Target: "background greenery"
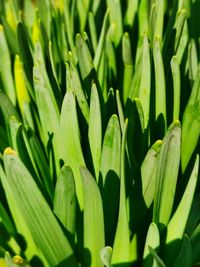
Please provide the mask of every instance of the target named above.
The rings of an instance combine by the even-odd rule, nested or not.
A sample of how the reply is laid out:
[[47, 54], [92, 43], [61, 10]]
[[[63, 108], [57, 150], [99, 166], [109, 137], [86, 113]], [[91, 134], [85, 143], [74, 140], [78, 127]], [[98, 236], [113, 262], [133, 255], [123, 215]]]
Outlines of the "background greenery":
[[34, 1], [0, 0], [0, 195], [0, 266], [45, 266], [124, 267], [133, 266], [154, 267], [161, 266], [188, 267], [197, 266], [200, 259], [200, 229], [199, 154], [200, 112], [200, 68], [199, 64], [200, 34], [199, 20], [200, 0], [187, 0], [173, 1], [157, 0], [153, 1], [143, 0], [109, 0], [105, 1], [95, 0], [52, 0]]

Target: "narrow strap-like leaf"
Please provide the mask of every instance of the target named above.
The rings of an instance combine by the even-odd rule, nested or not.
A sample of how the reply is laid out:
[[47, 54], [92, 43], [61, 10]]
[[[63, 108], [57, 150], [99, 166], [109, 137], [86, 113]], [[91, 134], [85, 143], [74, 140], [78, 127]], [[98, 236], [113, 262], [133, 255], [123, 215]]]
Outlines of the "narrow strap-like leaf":
[[105, 246], [104, 235], [104, 223], [103, 212], [102, 201], [99, 189], [94, 178], [91, 175], [87, 169], [81, 166], [80, 169], [83, 184], [84, 200], [84, 247], [85, 251], [84, 256], [84, 267], [103, 267], [103, 263], [101, 262], [100, 253], [101, 249]]
[[73, 172], [74, 176], [78, 201], [81, 209], [83, 209], [83, 191], [81, 178], [79, 168], [80, 165], [85, 165], [85, 163], [81, 146], [80, 137], [79, 127], [77, 115], [76, 108], [75, 98], [72, 92], [66, 92], [63, 102], [62, 106], [60, 122], [60, 137], [62, 141], [61, 149], [62, 151], [62, 158], [64, 161], [64, 163], [70, 166]]
[[153, 215], [153, 220], [157, 223], [161, 223], [167, 225], [171, 215], [174, 199], [178, 174], [180, 159], [181, 128], [179, 121], [174, 121], [169, 128], [163, 140], [163, 143], [161, 147], [158, 159], [156, 170], [156, 182], [154, 202]]
[[15, 107], [8, 96], [0, 89], [0, 108], [3, 114], [6, 124], [9, 124], [10, 120], [10, 119], [13, 115], [19, 122], [20, 120], [20, 118]]
[[155, 71], [155, 118], [158, 124], [158, 126], [161, 131], [165, 131], [166, 125], [166, 93], [165, 80], [165, 76], [163, 62], [161, 51], [161, 43], [160, 38], [158, 35], [155, 39], [153, 47], [153, 55]]
[[95, 20], [93, 12], [90, 11], [88, 15], [89, 30], [90, 30], [91, 43], [92, 45], [93, 51], [96, 51], [98, 43], [97, 40], [97, 31], [96, 27]]
[[117, 47], [122, 37], [123, 31], [122, 13], [121, 6], [121, 1], [117, 0], [113, 1], [111, 0], [107, 0], [106, 3], [107, 3], [107, 7], [110, 11], [110, 22], [112, 29], [112, 39], [116, 47]]
[[119, 186], [120, 180], [119, 182], [121, 163], [120, 164], [121, 152], [121, 135], [119, 123], [117, 115], [112, 115], [108, 123], [104, 137], [101, 158], [101, 162], [99, 182], [103, 183], [103, 202], [104, 212], [105, 228], [106, 238], [109, 240], [113, 238], [114, 234], [112, 231], [113, 227], [116, 227], [116, 218], [118, 209], [119, 195]]
[[154, 259], [153, 267], [166, 267], [166, 266], [155, 250], [150, 246], [149, 245], [149, 250]]
[[103, 50], [104, 45], [105, 43], [106, 33], [108, 26], [108, 22], [109, 10], [107, 10], [107, 12], [105, 14], [102, 27], [101, 32], [99, 39], [97, 48], [95, 52], [94, 63], [94, 65], [96, 69], [97, 70], [99, 66], [101, 57]]
[[9, 187], [12, 193], [17, 205], [21, 211], [22, 215], [28, 226], [36, 243], [45, 256], [51, 267], [61, 262], [66, 260], [66, 264], [77, 266], [76, 261], [74, 257], [73, 252], [68, 241], [64, 235], [57, 221], [45, 200], [41, 192], [40, 192], [31, 175], [12, 149], [7, 148], [4, 153], [4, 161], [6, 173], [7, 178]]
[[55, 99], [50, 91], [49, 85], [49, 81], [45, 80], [45, 76], [42, 72], [42, 68], [41, 63], [40, 63], [36, 61], [34, 67], [33, 72], [34, 82], [34, 86], [36, 94], [36, 100], [42, 128], [44, 138], [44, 142], [46, 146], [49, 138], [49, 134], [53, 135], [53, 141], [52, 139], [56, 161], [56, 165], [57, 171], [59, 170], [60, 150], [60, 142], [59, 119], [59, 112]]
[[86, 97], [83, 87], [81, 83], [77, 68], [76, 67], [71, 61], [71, 65], [67, 65], [67, 81], [69, 85], [70, 86], [66, 89], [68, 90], [72, 89], [75, 94], [79, 105], [84, 117], [87, 122], [89, 121], [89, 108]]
[[125, 104], [129, 95], [130, 86], [132, 78], [133, 72], [133, 64], [131, 46], [130, 37], [128, 33], [126, 33], [128, 32], [124, 33], [122, 40], [122, 57], [124, 65], [123, 90], [123, 100], [124, 104]]
[[148, 151], [142, 163], [141, 168], [142, 188], [143, 196], [146, 206], [149, 208], [153, 201], [155, 192], [156, 172], [156, 168], [157, 160], [162, 143], [162, 141], [161, 140], [157, 140]]
[[41, 254], [38, 249], [33, 238], [29, 228], [22, 215], [22, 212], [18, 206], [14, 197], [13, 192], [12, 192], [6, 176], [3, 169], [1, 165], [0, 166], [0, 176], [2, 185], [5, 193], [9, 208], [10, 211], [13, 219], [15, 221], [15, 225], [18, 233], [19, 233], [25, 237], [26, 237], [27, 249], [26, 247], [25, 254], [27, 258], [30, 258], [34, 256], [32, 255], [38, 255], [40, 258]]
[[93, 82], [91, 90], [90, 105], [89, 127], [88, 133], [90, 146], [95, 173], [95, 175], [98, 182], [99, 175], [101, 156], [102, 136], [102, 129], [101, 114], [99, 98], [97, 89], [95, 84]]
[[196, 187], [197, 180], [198, 176], [199, 164], [199, 156], [197, 156], [194, 167], [192, 172], [188, 183], [182, 198], [175, 212], [168, 225], [167, 236], [166, 242], [169, 243], [174, 240], [182, 238], [185, 230], [186, 225], [190, 211]]
[[178, 266], [187, 267], [191, 267], [192, 265], [192, 247], [189, 238], [185, 235], [183, 238], [182, 243], [180, 248], [179, 253], [173, 265], [173, 267], [180, 267]]
[[149, 251], [149, 247], [150, 245], [153, 249], [158, 250], [160, 245], [160, 237], [158, 229], [156, 224], [155, 223], [151, 223], [148, 230], [146, 238], [144, 250], [143, 255], [143, 267], [153, 266], [155, 265], [153, 265], [155, 261]]
[[142, 54], [142, 59], [141, 74], [140, 83], [139, 94], [138, 96], [140, 100], [142, 107], [144, 115], [144, 129], [146, 129], [147, 128], [149, 123], [150, 106], [150, 102], [151, 82], [151, 68], [150, 55], [150, 51], [148, 39], [147, 34], [144, 33], [143, 41]]
[[16, 100], [15, 89], [13, 79], [11, 61], [10, 54], [6, 39], [3, 27], [4, 26], [0, 25], [0, 59], [1, 57], [0, 64], [0, 77], [3, 85], [3, 89], [4, 91], [10, 99], [11, 101], [14, 105], [16, 104]]
[[188, 46], [188, 62], [189, 68], [188, 66], [189, 74], [189, 78], [193, 81], [195, 81], [197, 75], [198, 69], [198, 62], [197, 49], [195, 43], [196, 42], [192, 39], [191, 39]]
[[152, 44], [155, 40], [156, 36], [160, 36], [161, 40], [162, 39], [163, 31], [164, 13], [165, 5], [165, 1], [163, 0], [155, 0], [152, 5], [151, 14], [150, 22], [151, 40]]
[[65, 165], [64, 165], [61, 170], [58, 176], [55, 189], [54, 198], [54, 208], [53, 208], [55, 213], [62, 223], [65, 228], [73, 235], [75, 234], [76, 202], [76, 198], [75, 185], [73, 173], [70, 167]]
[[77, 34], [76, 37], [76, 46], [77, 50], [78, 60], [79, 65], [82, 78], [83, 81], [86, 89], [87, 94], [88, 98], [90, 96], [91, 82], [94, 81], [95, 81], [95, 73], [93, 61], [89, 48], [86, 42], [81, 34]]
[[31, 51], [32, 47], [32, 43], [31, 42], [28, 38], [28, 33], [27, 35], [26, 29], [22, 23], [19, 23], [17, 27], [17, 35], [20, 48], [20, 54], [24, 67], [26, 74], [30, 83], [33, 84], [33, 76], [32, 72], [33, 64], [33, 59]]
[[183, 115], [182, 132], [182, 138], [181, 157], [181, 161], [182, 171], [186, 171], [185, 170], [194, 150], [195, 150], [197, 143], [199, 139], [200, 131], [200, 66], [199, 64], [197, 76], [194, 83], [191, 94], [186, 107]]
[[126, 200], [126, 192], [125, 185], [126, 187], [125, 174], [125, 155], [126, 143], [128, 120], [126, 120], [123, 132], [122, 142], [121, 155], [121, 165], [120, 186], [120, 196], [119, 209], [117, 227], [114, 241], [112, 258], [112, 262], [113, 266], [117, 266], [118, 264], [123, 263], [124, 266], [129, 266], [129, 254], [130, 244], [129, 229], [129, 225], [127, 213]]
[[180, 72], [180, 68], [178, 60], [176, 56], [173, 56], [171, 62], [171, 67], [173, 82], [173, 95], [174, 99], [173, 106], [173, 118], [174, 120], [179, 119], [180, 105], [180, 91], [181, 85]]
[[138, 5], [139, 1], [137, 0], [129, 0], [128, 3], [125, 16], [124, 20], [125, 24], [131, 28], [132, 28], [132, 27], [134, 23], [138, 8]]

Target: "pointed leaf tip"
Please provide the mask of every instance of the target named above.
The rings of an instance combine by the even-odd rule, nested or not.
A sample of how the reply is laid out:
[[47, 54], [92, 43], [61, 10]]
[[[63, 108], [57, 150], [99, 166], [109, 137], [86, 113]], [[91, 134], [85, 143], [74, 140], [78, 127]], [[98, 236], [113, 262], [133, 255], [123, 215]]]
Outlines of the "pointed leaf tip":
[[10, 154], [11, 155], [16, 155], [16, 151], [11, 148], [12, 147], [7, 147], [4, 151], [4, 155]]

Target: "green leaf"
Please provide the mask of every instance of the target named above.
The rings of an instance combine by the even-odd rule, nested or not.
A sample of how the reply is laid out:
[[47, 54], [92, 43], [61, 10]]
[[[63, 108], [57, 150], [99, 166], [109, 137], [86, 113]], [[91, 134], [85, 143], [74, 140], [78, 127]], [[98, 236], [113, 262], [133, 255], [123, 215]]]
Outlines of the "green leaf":
[[61, 25], [61, 45], [62, 43], [61, 47], [62, 47], [61, 55], [63, 62], [66, 62], [68, 58], [69, 48], [69, 47], [66, 37], [65, 23], [63, 22]]
[[112, 42], [111, 35], [111, 28], [109, 28], [106, 39], [106, 53], [108, 68], [108, 74], [107, 74], [109, 78], [107, 79], [109, 80], [113, 80], [111, 79], [116, 78], [117, 74], [117, 67], [115, 51], [114, 46]]
[[[163, 43], [163, 47], [164, 63], [167, 68], [172, 56], [175, 55], [177, 56], [179, 64], [181, 63], [182, 58], [184, 51], [185, 50], [188, 38], [187, 26], [185, 22], [186, 16], [186, 14], [185, 9], [181, 10], [177, 9], [177, 5], [175, 4], [174, 4], [168, 25], [165, 34]], [[179, 10], [178, 12], [176, 11]]]
[[150, 257], [149, 246], [150, 246], [155, 250], [157, 250], [159, 248], [160, 244], [160, 237], [158, 229], [156, 224], [155, 223], [151, 223], [148, 230], [146, 238], [144, 250], [143, 255], [143, 265], [141, 266], [145, 267], [154, 266], [155, 264], [155, 260], [152, 256], [152, 254]]
[[160, 150], [162, 143], [162, 141], [161, 140], [157, 140], [148, 151], [142, 163], [141, 168], [142, 188], [142, 193], [146, 206], [149, 208], [153, 201], [155, 192], [156, 174], [156, 168], [157, 160]]
[[78, 120], [77, 116], [75, 98], [72, 92], [66, 92], [63, 102], [62, 106], [60, 122], [60, 137], [62, 141], [62, 158], [65, 164], [71, 167], [73, 172], [75, 181], [77, 198], [81, 209], [83, 209], [83, 191], [81, 178], [79, 168], [80, 165], [85, 165], [85, 163], [83, 155], [81, 146]]
[[193, 264], [196, 264], [200, 259], [200, 238], [199, 240], [200, 234], [200, 223], [198, 223], [198, 226], [197, 224], [196, 228], [192, 234], [191, 238], [190, 238], [192, 246], [192, 256]]
[[99, 37], [97, 49], [95, 51], [94, 62], [94, 66], [97, 71], [100, 63], [100, 62], [104, 47], [105, 44], [106, 32], [108, 28], [108, 22], [109, 10], [107, 10], [105, 14], [101, 30], [100, 37]]
[[187, 21], [185, 19], [182, 32], [178, 46], [176, 53], [178, 59], [181, 64], [182, 60], [184, 60], [184, 55], [186, 51], [188, 43], [189, 37], [189, 33]]
[[127, 134], [128, 120], [126, 120], [125, 123], [123, 131], [122, 141], [121, 156], [121, 165], [120, 186], [120, 195], [119, 210], [117, 226], [114, 242], [113, 248], [112, 261], [112, 266], [116, 266], [121, 263], [125, 266], [129, 266], [129, 256], [130, 242], [129, 229], [129, 225], [127, 213], [126, 200], [126, 192], [125, 185], [126, 187], [125, 174], [125, 156], [126, 142]]
[[140, 1], [136, 0], [128, 0], [128, 3], [125, 15], [124, 21], [125, 25], [129, 26], [131, 29], [134, 23], [138, 8], [138, 2]]
[[[73, 20], [73, 16], [72, 18], [73, 12], [71, 15], [69, 2], [68, 0], [64, 0], [64, 15], [65, 25], [65, 29], [67, 37], [67, 39], [69, 43], [70, 50], [71, 50], [74, 56], [76, 56], [76, 52], [74, 43], [74, 39], [73, 35], [74, 33]], [[75, 1], [72, 2], [74, 3]], [[73, 8], [73, 3], [72, 5]]]
[[142, 56], [142, 60], [140, 84], [139, 93], [138, 97], [139, 97], [142, 107], [144, 115], [144, 126], [145, 130], [147, 128], [149, 124], [150, 110], [150, 101], [151, 81], [151, 70], [150, 51], [149, 44], [147, 35], [145, 33], [143, 39]]
[[197, 156], [190, 178], [184, 193], [180, 202], [175, 212], [168, 225], [167, 236], [166, 243], [169, 243], [174, 240], [178, 239], [182, 239], [188, 219], [193, 199], [196, 187], [197, 180], [198, 176], [199, 164], [199, 156]]
[[68, 264], [73, 266], [77, 266], [77, 264], [73, 254], [73, 252], [68, 241], [64, 235], [57, 221], [45, 200], [42, 194], [35, 183], [31, 175], [12, 149], [7, 148], [4, 153], [4, 160], [5, 168], [9, 189], [12, 193], [18, 207], [19, 208], [24, 219], [27, 224], [36, 243], [46, 258], [50, 266], [54, 266], [64, 261]]
[[129, 256], [130, 262], [132, 262], [137, 261], [138, 257], [138, 245], [137, 238], [137, 234], [135, 233], [131, 239], [130, 242]]
[[141, 0], [139, 3], [138, 13], [139, 27], [139, 36], [143, 35], [144, 32], [148, 32], [149, 30], [149, 10], [148, 12], [149, 7], [148, 4], [149, 6], [149, 1], [147, 0]]
[[44, 67], [41, 61], [37, 60], [34, 63], [33, 73], [34, 85], [36, 97], [36, 101], [39, 114], [44, 141], [46, 147], [49, 139], [49, 135], [53, 135], [53, 147], [55, 155], [56, 163], [56, 167], [57, 173], [59, 170], [60, 150], [61, 146], [60, 142], [59, 119], [60, 116], [56, 101], [51, 90], [51, 86], [48, 79], [45, 74], [43, 69]]
[[12, 71], [11, 59], [9, 50], [5, 36], [3, 27], [4, 26], [0, 25], [0, 59], [1, 57], [0, 64], [0, 77], [3, 87], [4, 92], [5, 92], [10, 99], [15, 106], [16, 102], [15, 88], [14, 85]]
[[144, 116], [143, 107], [142, 107], [140, 99], [136, 98], [134, 98], [134, 100], [137, 112], [139, 119], [142, 132], [144, 132], [145, 128], [144, 130]]
[[30, 83], [33, 84], [33, 75], [32, 71], [33, 67], [33, 59], [31, 51], [33, 49], [31, 41], [28, 39], [28, 35], [25, 26], [21, 23], [19, 23], [17, 27], [17, 34], [20, 50], [19, 50], [21, 58], [22, 59], [25, 72]]
[[96, 51], [98, 45], [97, 36], [97, 31], [95, 21], [94, 13], [90, 11], [88, 15], [88, 19], [89, 27], [91, 42], [93, 50], [94, 51]]
[[151, 12], [150, 22], [151, 40], [152, 44], [155, 41], [156, 37], [157, 36], [158, 36], [162, 39], [163, 32], [164, 18], [165, 1], [163, 0], [155, 0], [152, 5]]
[[42, 1], [38, 1], [37, 3], [40, 17], [43, 24], [45, 28], [47, 36], [49, 37], [47, 38], [50, 38], [51, 22], [51, 2], [47, 1], [49, 0], [46, 0]]
[[0, 127], [0, 152], [2, 152], [8, 145], [8, 139], [6, 130], [4, 128]]
[[88, 17], [88, 13], [90, 6], [90, 2], [92, 1], [88, 0], [78, 0], [80, 1], [76, 2], [77, 8], [78, 14], [79, 12], [80, 26], [80, 30], [81, 32], [84, 31]]
[[103, 212], [102, 201], [99, 189], [94, 179], [86, 168], [80, 166], [80, 171], [82, 179], [83, 184], [84, 200], [84, 247], [85, 251], [84, 256], [84, 266], [89, 267], [104, 267], [101, 261], [100, 254], [101, 249], [105, 246], [104, 235], [104, 223]]
[[26, 257], [30, 259], [35, 255], [36, 255], [41, 258], [41, 254], [38, 249], [33, 238], [29, 228], [27, 224], [22, 215], [22, 212], [18, 206], [14, 197], [13, 192], [12, 192], [7, 178], [1, 165], [0, 166], [0, 175], [1, 181], [6, 197], [11, 214], [16, 226], [17, 232], [24, 236], [26, 239], [26, 243], [27, 247], [25, 251], [25, 253]]
[[194, 39], [191, 39], [188, 46], [188, 56], [189, 72], [189, 78], [193, 81], [195, 81], [198, 71], [198, 61], [197, 50]]
[[34, 127], [33, 125], [33, 121], [31, 113], [30, 104], [30, 99], [27, 87], [25, 75], [23, 65], [18, 55], [15, 56], [14, 67], [14, 76], [16, 91], [17, 99], [20, 110], [23, 117], [32, 128]]
[[[8, 45], [9, 49], [11, 54], [15, 54], [19, 53], [19, 47], [17, 38], [16, 29], [17, 23], [19, 22], [18, 18], [14, 23], [16, 25], [10, 25], [10, 24], [7, 20], [7, 18], [1, 18], [3, 26], [5, 31], [5, 35]], [[6, 2], [10, 2], [12, 1], [8, 1]], [[11, 16], [12, 18], [12, 15]]]
[[68, 91], [70, 90], [69, 87], [75, 93], [79, 106], [82, 112], [84, 117], [87, 122], [89, 121], [89, 108], [85, 94], [80, 79], [77, 68], [76, 68], [71, 60], [70, 65], [67, 65], [67, 81], [69, 85]]
[[173, 106], [173, 118], [174, 120], [179, 119], [180, 105], [180, 95], [181, 83], [180, 72], [180, 68], [177, 57], [175, 56], [173, 56], [170, 63], [171, 64], [171, 68], [173, 81], [173, 95], [174, 99]]
[[94, 80], [95, 82], [95, 73], [93, 60], [91, 55], [90, 51], [86, 42], [81, 34], [77, 34], [76, 37], [76, 44], [78, 60], [79, 65], [82, 79], [85, 87], [85, 88], [88, 98], [90, 95], [91, 84]]
[[7, 125], [8, 123], [9, 125], [10, 119], [12, 116], [16, 117], [19, 122], [20, 120], [20, 118], [17, 112], [17, 111], [14, 106], [9, 97], [1, 90], [0, 91], [0, 107], [3, 114], [4, 119]]
[[149, 45], [147, 35], [148, 34], [144, 33], [140, 40], [141, 44], [138, 48], [138, 60], [136, 64], [135, 72], [134, 73], [129, 91], [129, 97], [132, 99], [139, 98], [140, 102], [142, 106], [144, 119], [143, 127], [141, 128], [145, 129], [148, 127], [149, 122], [150, 110], [150, 98], [151, 76], [150, 55]]
[[179, 266], [185, 267], [189, 267], [193, 266], [192, 263], [192, 247], [189, 238], [185, 235], [184, 235], [180, 249], [179, 248], [179, 253], [173, 265], [173, 267], [181, 267]]
[[[112, 232], [113, 227], [115, 227], [117, 213], [118, 209], [119, 193], [119, 186], [120, 168], [121, 162], [120, 164], [121, 152], [121, 133], [118, 118], [114, 113], [110, 119], [107, 126], [104, 138], [103, 143], [101, 158], [101, 162], [99, 182], [103, 183], [103, 204], [104, 212], [105, 228], [106, 238], [110, 239], [114, 235]], [[112, 194], [112, 198], [110, 197]]]
[[123, 84], [123, 103], [125, 104], [129, 95], [130, 86], [132, 78], [133, 72], [133, 66], [132, 55], [130, 38], [129, 34], [126, 32], [125, 32], [122, 39], [122, 57], [124, 65]]
[[1, 202], [0, 203], [0, 220], [3, 224], [10, 235], [12, 235], [12, 236], [16, 234], [16, 230], [14, 225], [11, 219], [9, 213], [8, 215], [8, 211], [5, 208]]
[[97, 89], [95, 84], [93, 83], [92, 85], [90, 101], [90, 107], [89, 126], [88, 133], [90, 148], [92, 156], [93, 163], [95, 171], [96, 180], [98, 181], [99, 175], [101, 156], [102, 136], [102, 129], [101, 114], [99, 98]]
[[112, 248], [109, 246], [105, 246], [107, 247], [102, 248], [100, 252], [100, 256], [103, 263], [106, 267], [112, 267], [111, 263], [112, 253]]
[[120, 99], [120, 95], [119, 90], [116, 90], [116, 99], [118, 112], [119, 116], [119, 119], [121, 130], [125, 129], [124, 128], [124, 122], [125, 122], [123, 109], [122, 104]]
[[35, 178], [37, 182], [39, 182], [37, 178], [38, 177], [37, 172], [33, 167], [35, 167], [33, 162], [31, 156], [28, 152], [27, 146], [26, 146], [23, 134], [23, 128], [22, 123], [18, 122], [16, 118], [15, 117], [11, 117], [10, 122], [10, 131], [11, 141], [13, 149], [17, 152], [23, 162]]
[[97, 12], [101, 2], [100, 0], [93, 0], [92, 3], [92, 11], [94, 12], [95, 16]]
[[118, 46], [123, 34], [123, 27], [122, 14], [121, 5], [121, 1], [117, 0], [106, 0], [107, 8], [108, 8], [110, 12], [110, 24], [112, 28], [111, 38], [114, 43], [116, 48]]
[[160, 37], [156, 36], [153, 47], [153, 54], [155, 73], [155, 118], [157, 122], [162, 130], [162, 131], [165, 130], [166, 126], [166, 95], [165, 80], [165, 76], [163, 62], [161, 51], [161, 44]]
[[17, 255], [15, 255], [12, 259], [9, 253], [7, 252], [6, 251], [5, 258], [6, 262], [8, 266], [9, 267], [30, 267], [30, 266], [21, 256]]
[[57, 64], [55, 57], [56, 57], [55, 53], [57, 53], [53, 50], [55, 50], [53, 46], [52, 41], [49, 41], [48, 46], [50, 60], [52, 71], [55, 81], [57, 88], [59, 88], [60, 91], [60, 88], [58, 80], [58, 76], [56, 70], [56, 62]]
[[53, 183], [52, 178], [50, 174], [49, 167], [47, 161], [46, 156], [36, 135], [31, 128], [27, 126], [25, 130], [26, 134], [27, 141], [26, 144], [27, 148], [36, 168], [36, 169], [40, 175], [41, 180], [47, 191], [51, 199], [53, 199], [53, 191], [54, 191], [53, 187]]
[[27, 27], [27, 28], [29, 31], [32, 26], [33, 26], [34, 22], [35, 11], [34, 8], [34, 3], [30, 0], [28, 0], [24, 2], [24, 10], [23, 8], [24, 16], [24, 22]]
[[[186, 10], [184, 9], [181, 10], [177, 12], [176, 20], [174, 25], [174, 29], [176, 30], [175, 40], [174, 47], [174, 51], [176, 54], [178, 50], [180, 45], [182, 36], [183, 34], [185, 22], [186, 16]], [[178, 56], [179, 60], [181, 59]], [[181, 62], [180, 60], [179, 62]]]
[[101, 57], [99, 68], [97, 72], [98, 80], [102, 93], [102, 97], [103, 95], [104, 102], [106, 102], [108, 98], [108, 94], [107, 90], [108, 92], [107, 83], [107, 73], [108, 67], [107, 60], [106, 49], [104, 49]]
[[155, 250], [151, 247], [149, 245], [149, 250], [151, 254], [154, 258], [155, 259], [153, 267], [166, 267], [166, 266], [162, 260], [158, 255]]
[[54, 198], [54, 209], [53, 207], [54, 212], [62, 223], [65, 228], [73, 235], [75, 234], [75, 230], [76, 208], [76, 198], [75, 185], [73, 173], [70, 167], [65, 165], [64, 165], [61, 170], [58, 176], [55, 189]]
[[199, 64], [197, 76], [194, 83], [191, 94], [186, 107], [183, 115], [182, 130], [182, 138], [181, 157], [181, 163], [182, 171], [184, 172], [193, 153], [197, 145], [199, 139], [200, 131], [200, 66]]
[[153, 218], [154, 222], [159, 223], [166, 225], [168, 224], [172, 210], [174, 199], [178, 174], [180, 159], [181, 132], [180, 121], [174, 121], [169, 128], [163, 140], [163, 144], [162, 144], [158, 158], [156, 170], [156, 181], [154, 202], [153, 213]]

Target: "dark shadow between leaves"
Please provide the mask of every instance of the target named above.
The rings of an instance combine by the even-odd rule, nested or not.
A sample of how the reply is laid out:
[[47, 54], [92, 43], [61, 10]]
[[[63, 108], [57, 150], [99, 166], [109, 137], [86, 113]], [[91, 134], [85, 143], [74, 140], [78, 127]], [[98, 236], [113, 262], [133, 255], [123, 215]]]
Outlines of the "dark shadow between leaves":
[[161, 113], [160, 113], [156, 120], [154, 122], [153, 129], [152, 127], [153, 131], [154, 139], [156, 140], [160, 139], [164, 139], [163, 138], [165, 134], [165, 122], [164, 115]]
[[78, 264], [74, 256], [75, 255], [72, 255], [68, 257], [58, 264], [53, 267], [65, 267], [67, 266], [72, 267], [77, 267], [78, 265]]
[[145, 141], [145, 137], [143, 131], [142, 133], [142, 128], [140, 119], [137, 107], [136, 102], [131, 100], [132, 99], [128, 99], [126, 103], [125, 110], [125, 117], [128, 118], [128, 122], [127, 141], [127, 147], [131, 166], [135, 168], [137, 168], [139, 163], [140, 164], [144, 156], [144, 152], [145, 146], [144, 148]]
[[107, 174], [105, 179], [105, 183], [102, 192], [102, 196], [103, 204], [104, 216], [105, 232], [106, 244], [112, 246], [114, 239], [117, 223], [118, 210], [119, 206], [119, 200], [120, 184], [120, 180], [118, 176], [113, 170], [109, 170]]
[[165, 247], [162, 253], [163, 257], [163, 261], [165, 262], [166, 266], [173, 266], [173, 264], [175, 261], [180, 251], [181, 241], [180, 239], [176, 239], [169, 243], [170, 244], [165, 245]]
[[84, 248], [83, 251], [83, 263], [84, 261], [83, 266], [86, 267], [90, 267], [91, 265], [91, 254], [89, 250], [90, 249]]
[[30, 265], [33, 267], [44, 267], [44, 265], [39, 257], [35, 256], [33, 256], [33, 257], [30, 261]]
[[111, 266], [116, 267], [130, 267], [130, 262], [126, 262], [128, 263], [122, 263], [114, 264]]

